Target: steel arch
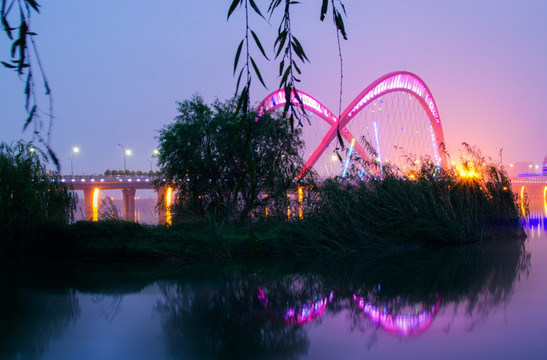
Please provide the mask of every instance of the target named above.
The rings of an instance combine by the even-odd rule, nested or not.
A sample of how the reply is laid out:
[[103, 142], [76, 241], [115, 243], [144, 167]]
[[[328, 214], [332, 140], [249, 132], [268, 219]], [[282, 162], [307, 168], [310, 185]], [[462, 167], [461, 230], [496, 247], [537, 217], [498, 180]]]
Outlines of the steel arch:
[[[304, 109], [312, 112], [328, 123], [331, 127], [324, 136], [320, 144], [314, 151], [303, 167], [300, 176], [313, 166], [337, 134], [338, 129], [343, 129], [339, 132], [349, 141], [354, 138], [345, 126], [364, 108], [378, 98], [389, 93], [399, 91], [407, 92], [418, 100], [428, 116], [432, 132], [431, 136], [434, 144], [434, 153], [439, 165], [446, 164], [447, 160], [445, 152], [438, 149], [444, 144], [444, 136], [438, 110], [433, 95], [423, 80], [416, 75], [406, 71], [397, 71], [385, 75], [377, 79], [364, 89], [350, 104], [341, 115], [339, 121], [330, 110], [314, 98], [302, 91], [297, 92], [304, 105]], [[259, 116], [265, 112], [270, 111], [285, 105], [286, 101], [285, 91], [281, 89], [270, 94], [260, 103], [257, 109]], [[355, 149], [364, 160], [371, 160], [359, 143], [356, 143]], [[295, 94], [291, 94], [291, 102], [296, 105], [300, 105]]]

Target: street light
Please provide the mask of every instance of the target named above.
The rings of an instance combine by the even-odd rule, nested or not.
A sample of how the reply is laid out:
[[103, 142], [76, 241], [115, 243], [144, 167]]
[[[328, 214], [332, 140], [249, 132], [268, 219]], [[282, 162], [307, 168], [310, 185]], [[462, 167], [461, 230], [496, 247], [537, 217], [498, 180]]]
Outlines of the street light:
[[[73, 146], [72, 151], [73, 154], [79, 154], [80, 150], [81, 149], [77, 146]], [[73, 159], [71, 157], [67, 157], [71, 164], [71, 173], [72, 177], [74, 175], [73, 168]]]
[[123, 145], [119, 144], [118, 145], [122, 148], [124, 160], [124, 173], [126, 170], [126, 155], [128, 156], [132, 155], [132, 151], [130, 149], [126, 149]]
[[74, 175], [73, 170], [73, 162], [71, 158], [69, 157], [66, 158], [70, 161], [71, 167], [71, 173], [72, 177]]
[[153, 162], [152, 158], [157, 157], [159, 155], [159, 151], [158, 149], [154, 149], [152, 154], [148, 160], [150, 164], [150, 170], [152, 173], [153, 169]]

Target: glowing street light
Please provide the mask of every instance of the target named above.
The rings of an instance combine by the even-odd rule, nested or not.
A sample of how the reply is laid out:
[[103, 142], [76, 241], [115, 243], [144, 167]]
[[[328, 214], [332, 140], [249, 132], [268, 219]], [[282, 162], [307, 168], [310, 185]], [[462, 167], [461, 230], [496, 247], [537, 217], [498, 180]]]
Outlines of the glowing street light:
[[159, 151], [158, 149], [154, 149], [152, 153], [152, 154], [148, 160], [150, 164], [150, 170], [152, 173], [153, 169], [153, 158], [158, 156], [159, 155]]
[[[79, 154], [80, 150], [81, 149], [77, 146], [73, 146], [72, 151], [73, 154]], [[70, 162], [71, 166], [71, 173], [72, 177], [74, 175], [73, 166], [73, 161], [71, 157], [67, 157]]]
[[128, 156], [132, 155], [132, 151], [130, 149], [126, 149], [123, 145], [119, 144], [118, 144], [122, 149], [123, 153], [124, 163], [124, 171], [126, 171], [126, 156]]

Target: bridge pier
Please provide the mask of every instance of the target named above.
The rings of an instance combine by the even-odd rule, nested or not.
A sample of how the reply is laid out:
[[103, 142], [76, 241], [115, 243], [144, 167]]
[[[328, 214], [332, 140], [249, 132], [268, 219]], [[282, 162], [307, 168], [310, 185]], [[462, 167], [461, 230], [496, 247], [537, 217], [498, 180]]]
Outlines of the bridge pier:
[[171, 205], [172, 201], [172, 188], [168, 186], [162, 186], [156, 189], [157, 194], [157, 198], [158, 224], [161, 225], [166, 225], [170, 226], [172, 223]]
[[135, 222], [135, 196], [136, 190], [135, 188], [132, 188], [128, 189], [122, 189], [123, 202], [124, 212], [124, 220], [131, 221]]
[[85, 220], [98, 221], [99, 193], [100, 192], [99, 188], [95, 187], [96, 188], [89, 188], [83, 189], [84, 193], [85, 218]]

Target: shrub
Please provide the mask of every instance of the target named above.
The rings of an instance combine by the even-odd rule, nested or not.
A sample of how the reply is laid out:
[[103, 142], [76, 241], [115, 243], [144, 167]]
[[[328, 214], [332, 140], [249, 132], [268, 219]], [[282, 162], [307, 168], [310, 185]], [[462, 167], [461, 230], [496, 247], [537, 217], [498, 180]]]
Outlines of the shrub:
[[72, 218], [75, 207], [75, 198], [72, 192], [68, 191], [66, 184], [60, 182], [58, 174], [48, 174], [45, 165], [47, 158], [41, 150], [36, 148], [31, 144], [20, 141], [10, 146], [4, 143], [0, 144], [0, 216], [1, 220], [0, 225], [0, 252], [25, 252], [31, 250], [36, 240], [40, 238], [42, 225], [46, 222], [55, 222], [68, 223]]

